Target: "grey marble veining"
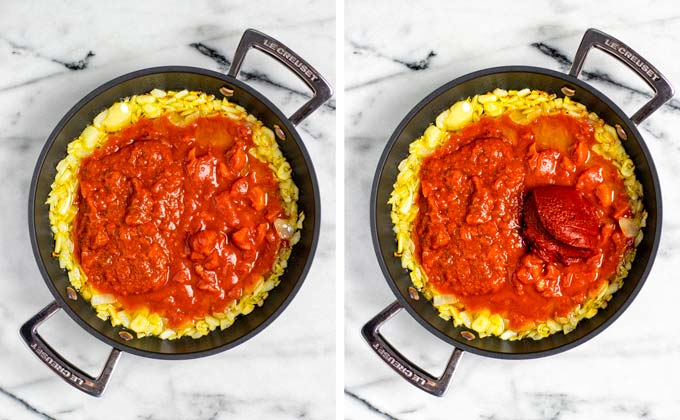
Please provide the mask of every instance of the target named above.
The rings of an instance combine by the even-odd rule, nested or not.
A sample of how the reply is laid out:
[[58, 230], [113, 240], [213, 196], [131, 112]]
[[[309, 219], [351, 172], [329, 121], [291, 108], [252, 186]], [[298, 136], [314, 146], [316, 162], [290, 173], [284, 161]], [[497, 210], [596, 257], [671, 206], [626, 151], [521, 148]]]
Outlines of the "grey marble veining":
[[[362, 1], [348, 0], [345, 8], [346, 170], [345, 359], [345, 414], [347, 419], [430, 419], [453, 418], [489, 420], [590, 419], [677, 419], [680, 412], [680, 337], [673, 326], [677, 313], [680, 285], [674, 280], [680, 267], [675, 256], [680, 248], [680, 198], [676, 181], [680, 175], [680, 99], [676, 98], [644, 122], [640, 128], [656, 164], [660, 178], [664, 207], [663, 235], [654, 268], [636, 300], [617, 321], [597, 337], [573, 350], [548, 358], [522, 361], [505, 361], [464, 354], [446, 398], [438, 399], [416, 390], [383, 364], [361, 339], [360, 326], [394, 300], [380, 270], [372, 248], [368, 219], [371, 181], [380, 155], [394, 128], [415, 104], [442, 84], [473, 71], [494, 66], [521, 64], [567, 71], [585, 29], [594, 26], [630, 44], [680, 88], [680, 63], [675, 55], [680, 38], [680, 8], [672, 1], [615, 2], [610, 0], [597, 2], [508, 2], [497, 0], [469, 3], [438, 1], [432, 2], [372, 1], [370, 14]], [[651, 97], [651, 92], [633, 73], [604, 54], [590, 53], [582, 77], [631, 114]], [[384, 334], [405, 354], [436, 375], [441, 372], [452, 348], [426, 331], [407, 315], [401, 314], [385, 327]]]
[[[92, 419], [96, 418], [169, 419], [333, 418], [334, 414], [335, 322], [333, 312], [335, 226], [334, 193], [335, 104], [331, 100], [298, 127], [314, 161], [321, 188], [323, 214], [321, 238], [313, 266], [296, 299], [270, 327], [239, 347], [212, 357], [174, 362], [152, 360], [123, 354], [104, 397], [96, 400], [70, 388], [35, 358], [18, 337], [18, 327], [52, 299], [40, 276], [31, 251], [26, 218], [29, 183], [38, 154], [52, 128], [79, 99], [104, 82], [128, 72], [147, 67], [177, 64], [226, 71], [244, 28], [253, 27], [280, 39], [312, 64], [334, 84], [335, 77], [334, 56], [335, 7], [332, 1], [293, 1], [283, 10], [278, 2], [224, 1], [170, 2], [67, 2], [3, 1], [0, 17], [0, 191], [0, 232], [0, 265], [3, 271], [0, 312], [0, 419]], [[257, 51], [248, 55], [240, 78], [265, 95], [290, 116], [310, 95], [303, 84], [277, 63]], [[98, 373], [110, 349], [79, 328], [66, 314], [58, 313], [41, 328], [41, 332], [60, 352], [90, 373]]]

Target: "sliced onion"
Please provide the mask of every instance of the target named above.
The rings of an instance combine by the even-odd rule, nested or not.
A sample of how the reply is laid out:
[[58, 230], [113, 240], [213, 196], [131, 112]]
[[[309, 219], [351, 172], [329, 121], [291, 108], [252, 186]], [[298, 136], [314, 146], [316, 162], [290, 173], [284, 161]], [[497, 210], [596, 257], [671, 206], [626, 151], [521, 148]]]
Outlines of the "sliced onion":
[[624, 217], [618, 220], [619, 224], [624, 235], [628, 238], [635, 238], [638, 233], [639, 229], [639, 225], [636, 220]]
[[285, 220], [279, 218], [274, 221], [274, 225], [280, 237], [287, 240], [291, 238], [295, 232], [295, 228]]
[[110, 294], [96, 294], [92, 296], [91, 300], [91, 304], [95, 306], [98, 305], [103, 304], [107, 304], [115, 302], [116, 300], [115, 296], [114, 296]]
[[454, 295], [435, 295], [433, 299], [433, 302], [434, 306], [438, 306], [448, 304], [452, 304], [458, 302], [458, 298]]

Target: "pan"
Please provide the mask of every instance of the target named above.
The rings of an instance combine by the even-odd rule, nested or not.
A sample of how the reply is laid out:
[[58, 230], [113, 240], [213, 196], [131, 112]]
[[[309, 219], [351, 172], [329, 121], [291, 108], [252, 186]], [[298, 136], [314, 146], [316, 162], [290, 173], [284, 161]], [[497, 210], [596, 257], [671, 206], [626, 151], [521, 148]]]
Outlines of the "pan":
[[[460, 77], [438, 88], [414, 107], [399, 124], [389, 140], [380, 159], [373, 182], [370, 215], [373, 245], [385, 278], [397, 299], [363, 326], [362, 335], [376, 354], [387, 364], [408, 382], [424, 391], [437, 396], [445, 394], [462, 354], [468, 352], [488, 357], [506, 359], [527, 359], [553, 355], [580, 345], [605, 329], [631, 304], [651, 270], [660, 239], [662, 215], [662, 206], [659, 182], [652, 158], [637, 127], [641, 123], [673, 96], [673, 88], [665, 77], [645, 59], [621, 41], [595, 29], [587, 29], [568, 74], [542, 68], [525, 66], [508, 66], [485, 69]], [[409, 294], [410, 278], [395, 255], [397, 248], [388, 202], [398, 171], [398, 163], [408, 156], [409, 144], [421, 135], [438, 114], [459, 100], [498, 88], [519, 90], [527, 87], [559, 95], [564, 86], [575, 91], [573, 99], [584, 104], [589, 110], [596, 113], [610, 125], [619, 124], [628, 136], [623, 146], [635, 164], [637, 178], [642, 184], [644, 193], [643, 204], [648, 213], [647, 225], [644, 238], [637, 248], [637, 255], [622, 288], [614, 294], [606, 309], [599, 310], [595, 317], [581, 321], [570, 334], [553, 335], [538, 341], [527, 339], [508, 341], [493, 337], [479, 338], [469, 341], [461, 336], [462, 329], [439, 317], [433, 305], [426, 299], [413, 299]], [[624, 64], [644, 80], [654, 92], [653, 98], [630, 118], [611, 100], [592, 86], [578, 78], [588, 53], [593, 47], [601, 50]], [[380, 334], [380, 327], [403, 308], [430, 332], [452, 346], [452, 354], [442, 374], [435, 377], [407, 359]]]
[[[237, 48], [228, 74], [193, 67], [169, 66], [144, 69], [114, 79], [97, 88], [75, 105], [62, 119], [51, 133], [38, 159], [30, 187], [28, 217], [32, 248], [42, 277], [55, 299], [21, 327], [20, 334], [32, 352], [48, 367], [73, 387], [94, 396], [102, 395], [122, 352], [159, 359], [187, 359], [212, 355], [243, 343], [265, 328], [285, 309], [301, 286], [311, 264], [317, 244], [320, 224], [319, 189], [312, 163], [296, 127], [332, 96], [331, 86], [314, 68], [283, 44], [271, 37], [252, 29], [247, 29]], [[170, 341], [152, 337], [125, 341], [119, 335], [120, 328], [98, 318], [93, 308], [83, 299], [68, 299], [66, 288], [70, 285], [66, 272], [60, 269], [57, 260], [51, 256], [54, 244], [45, 203], [55, 176], [57, 163], [65, 156], [68, 143], [77, 137], [99, 112], [123, 98], [148, 92], [155, 88], [166, 90], [196, 90], [219, 96], [222, 87], [234, 90], [233, 100], [270, 127], [278, 124], [285, 136], [285, 141], [280, 142], [280, 148], [292, 167], [292, 176], [299, 189], [299, 208], [306, 216], [299, 243], [294, 247], [279, 286], [270, 292], [262, 307], [239, 319], [229, 328], [223, 331], [215, 331], [199, 339], [185, 337]], [[312, 98], [288, 118], [262, 94], [236, 78], [246, 54], [251, 49], [262, 51], [281, 63], [302, 80], [313, 92]], [[86, 331], [112, 348], [104, 367], [97, 377], [90, 376], [60, 355], [38, 334], [38, 327], [58, 310], [63, 310]]]

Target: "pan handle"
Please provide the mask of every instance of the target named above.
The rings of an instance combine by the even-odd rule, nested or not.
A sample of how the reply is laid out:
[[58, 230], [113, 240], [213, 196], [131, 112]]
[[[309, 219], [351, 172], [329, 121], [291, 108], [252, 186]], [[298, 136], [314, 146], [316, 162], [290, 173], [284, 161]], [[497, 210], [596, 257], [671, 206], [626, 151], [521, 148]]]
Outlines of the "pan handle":
[[653, 90], [655, 94], [652, 99], [636, 112], [630, 119], [638, 125], [674, 96], [674, 89], [668, 80], [651, 64], [626, 44], [611, 36], [594, 28], [586, 30], [575, 56], [574, 61], [569, 73], [572, 77], [578, 77], [581, 71], [587, 55], [591, 48], [597, 48], [609, 54], [637, 73]]
[[331, 97], [333, 93], [331, 85], [308, 63], [282, 43], [254, 29], [247, 29], [244, 33], [236, 50], [228, 75], [236, 79], [246, 54], [250, 48], [254, 48], [269, 55], [284, 65], [300, 78], [313, 92], [312, 98], [296, 111], [290, 118], [293, 125], [297, 125], [301, 122]]
[[435, 377], [420, 368], [397, 351], [380, 333], [380, 327], [398, 313], [403, 308], [399, 302], [395, 301], [364, 325], [361, 332], [364, 338], [380, 358], [411, 384], [424, 391], [439, 397], [443, 396], [446, 392], [457, 365], [464, 351], [455, 347], [444, 371], [440, 377]]
[[98, 397], [103, 394], [120, 355], [120, 350], [113, 348], [100, 375], [95, 378], [84, 372], [61, 356], [44, 341], [37, 331], [38, 327], [60, 309], [59, 304], [55, 301], [48, 305], [23, 325], [20, 329], [20, 333], [23, 339], [29, 347], [43, 363], [51, 369], [70, 385], [92, 396]]

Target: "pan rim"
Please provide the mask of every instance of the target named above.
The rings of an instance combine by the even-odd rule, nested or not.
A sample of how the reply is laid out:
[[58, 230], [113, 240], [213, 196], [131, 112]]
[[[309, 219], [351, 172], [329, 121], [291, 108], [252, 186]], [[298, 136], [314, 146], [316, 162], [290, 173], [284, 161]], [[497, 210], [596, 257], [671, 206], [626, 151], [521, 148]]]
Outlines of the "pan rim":
[[[418, 323], [435, 336], [448, 344], [466, 351], [483, 356], [500, 359], [529, 359], [550, 356], [569, 350], [590, 340], [612, 324], [633, 302], [644, 284], [652, 268], [660, 244], [662, 225], [662, 199], [658, 175], [651, 155], [636, 126], [618, 105], [601, 92], [589, 84], [568, 74], [540, 67], [517, 65], [510, 65], [487, 68], [463, 75], [438, 87], [415, 105], [400, 122], [392, 133], [380, 157], [372, 182], [369, 219], [373, 246], [384, 278], [393, 293], [401, 305]], [[648, 262], [643, 271], [638, 282], [622, 305], [599, 325], [581, 337], [549, 349], [525, 352], [501, 352], [482, 349], [471, 346], [463, 341], [447, 335], [424, 318], [420, 314], [401, 293], [396, 282], [391, 276], [385, 260], [382, 255], [380, 239], [377, 228], [377, 196], [378, 188], [388, 157], [401, 133], [414, 117], [419, 113], [432, 101], [447, 91], [461, 84], [481, 77], [501, 73], [533, 73], [550, 76], [578, 86], [594, 95], [622, 119], [639, 144], [642, 153], [647, 161], [656, 195], [656, 225]]]
[[[307, 276], [312, 264], [318, 244], [320, 229], [320, 195], [317, 176], [308, 152], [297, 130], [279, 108], [262, 94], [250, 86], [228, 75], [199, 67], [170, 65], [146, 68], [130, 72], [110, 80], [97, 87], [76, 103], [59, 121], [48, 137], [38, 157], [33, 173], [29, 190], [28, 213], [29, 234], [34, 257], [44, 281], [58, 304], [74, 321], [86, 331], [109, 346], [137, 356], [167, 360], [189, 359], [210, 356], [238, 346], [261, 332], [280, 316], [297, 294]], [[308, 174], [311, 180], [314, 203], [314, 223], [309, 255], [294, 286], [278, 307], [261, 323], [234, 341], [207, 349], [181, 353], [167, 353], [138, 349], [112, 339], [88, 323], [74, 310], [66, 302], [57, 289], [48, 272], [40, 254], [34, 217], [36, 202], [36, 192], [39, 175], [42, 170], [46, 156], [51, 149], [56, 139], [68, 122], [87, 104], [104, 92], [122, 83], [142, 77], [162, 73], [175, 73], [196, 74], [215, 78], [236, 86], [252, 95], [267, 108], [272, 111], [293, 137], [300, 149], [303, 159], [308, 167]]]

